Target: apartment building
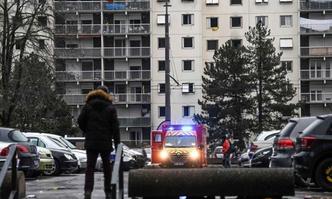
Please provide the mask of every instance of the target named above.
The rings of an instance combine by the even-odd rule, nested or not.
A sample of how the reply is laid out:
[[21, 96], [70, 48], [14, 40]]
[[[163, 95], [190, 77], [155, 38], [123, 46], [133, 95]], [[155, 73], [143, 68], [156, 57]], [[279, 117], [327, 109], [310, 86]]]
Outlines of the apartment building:
[[151, 78], [150, 49], [150, 1], [146, 0], [133, 1], [75, 1], [55, 0], [54, 4], [55, 8], [55, 50], [54, 48], [57, 89], [58, 93], [63, 95], [66, 102], [71, 106], [71, 110], [75, 120], [85, 102], [86, 94], [100, 85], [107, 85], [113, 94], [113, 101], [118, 111], [118, 115], [120, 122], [122, 140], [143, 140], [149, 138], [151, 119], [150, 115], [151, 105], [151, 88], [150, 84]]
[[[298, 1], [290, 0], [276, 0], [272, 1], [264, 0], [180, 0], [171, 0], [169, 9], [170, 33], [170, 50], [171, 58], [170, 68], [171, 74], [179, 83], [179, 85], [175, 82], [171, 80], [171, 112], [172, 123], [193, 123], [192, 116], [195, 113], [200, 113], [201, 109], [197, 102], [202, 96], [202, 80], [201, 78], [206, 62], [212, 62], [215, 49], [228, 40], [232, 40], [233, 45], [246, 45], [245, 33], [259, 21], [266, 25], [271, 31], [271, 37], [275, 37], [274, 45], [279, 52], [284, 52], [280, 63], [286, 65], [288, 69], [288, 77], [299, 92], [293, 101], [298, 101], [300, 96], [299, 65], [299, 48]], [[151, 1], [151, 25], [152, 29], [151, 42], [151, 61], [153, 66], [152, 71], [151, 89], [152, 99], [151, 109], [152, 117], [152, 128], [156, 128], [165, 118], [164, 99], [164, 66], [163, 68], [164, 51], [163, 47], [165, 10], [163, 0]]]
[[332, 78], [331, 74], [332, 60], [332, 15], [332, 1], [320, 0], [301, 0], [300, 3], [300, 63], [301, 85], [301, 96], [305, 103], [305, 107], [302, 111], [302, 115], [316, 115], [320, 114], [331, 113], [332, 109], [332, 86], [331, 82]]

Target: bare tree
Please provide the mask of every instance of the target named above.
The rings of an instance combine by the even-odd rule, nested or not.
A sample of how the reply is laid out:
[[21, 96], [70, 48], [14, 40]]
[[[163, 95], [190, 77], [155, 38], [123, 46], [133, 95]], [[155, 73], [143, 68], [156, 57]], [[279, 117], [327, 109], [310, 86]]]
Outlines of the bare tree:
[[22, 82], [22, 73], [24, 65], [24, 59], [32, 52], [38, 56], [40, 60], [42, 60], [46, 63], [50, 64], [52, 60], [51, 52], [48, 47], [52, 44], [52, 39], [53, 37], [51, 28], [50, 28], [53, 22], [52, 2], [48, 0], [0, 0], [0, 70], [1, 74], [0, 91], [0, 124], [3, 126], [11, 126], [12, 117], [19, 100], [20, 100], [19, 93]]

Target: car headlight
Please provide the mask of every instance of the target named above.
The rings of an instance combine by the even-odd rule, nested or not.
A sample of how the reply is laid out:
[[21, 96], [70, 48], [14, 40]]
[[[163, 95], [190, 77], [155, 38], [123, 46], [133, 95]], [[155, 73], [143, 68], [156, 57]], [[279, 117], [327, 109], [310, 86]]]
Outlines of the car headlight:
[[193, 160], [197, 160], [200, 156], [199, 152], [197, 150], [193, 150], [195, 151], [190, 152], [190, 158]]
[[47, 154], [42, 152], [37, 152], [39, 153], [39, 157], [45, 159], [43, 158], [48, 158]]
[[163, 160], [167, 159], [169, 156], [168, 152], [164, 150], [163, 149], [160, 153], [160, 158]]
[[72, 156], [68, 154], [64, 154], [64, 155], [68, 160], [72, 160], [74, 158]]

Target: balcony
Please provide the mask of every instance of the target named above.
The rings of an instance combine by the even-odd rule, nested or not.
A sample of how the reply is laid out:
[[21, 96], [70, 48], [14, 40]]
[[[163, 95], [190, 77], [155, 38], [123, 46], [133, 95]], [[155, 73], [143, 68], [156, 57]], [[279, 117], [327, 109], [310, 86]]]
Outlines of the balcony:
[[302, 47], [300, 48], [301, 52], [301, 56], [304, 57], [328, 57], [332, 56], [332, 46], [325, 46], [321, 47], [317, 46], [318, 47], [314, 46], [316, 47]]
[[150, 24], [107, 24], [109, 25], [104, 25], [104, 30], [103, 28], [104, 34], [149, 34], [150, 32]]
[[[121, 94], [114, 94], [113, 97], [113, 103], [116, 104], [149, 104], [150, 102], [150, 98], [151, 94], [149, 93], [125, 93]], [[67, 94], [63, 95], [63, 98], [68, 105], [72, 105], [74, 106], [79, 105], [83, 105], [85, 104], [86, 94]]]
[[93, 35], [100, 34], [101, 32], [101, 26], [100, 24], [88, 25], [82, 24], [78, 25], [66, 24], [56, 24], [55, 27], [55, 34], [58, 35], [74, 35], [78, 34], [89, 35]]
[[330, 69], [323, 69], [319, 70], [301, 70], [301, 80], [332, 80], [332, 70]]
[[313, 1], [309, 0], [310, 1], [305, 0], [301, 0], [300, 3], [300, 9], [304, 11], [307, 10], [327, 10], [332, 9], [332, 1], [325, 1], [327, 0], [317, 1], [318, 0]]
[[301, 35], [302, 34], [317, 34], [328, 33], [332, 33], [332, 19], [326, 20], [316, 20], [312, 19], [300, 18]]
[[151, 125], [151, 119], [149, 118], [143, 117], [139, 117], [141, 118], [119, 118], [120, 127], [150, 127]]
[[[101, 10], [101, 1], [55, 1], [55, 7], [54, 7], [57, 12], [100, 12]], [[103, 4], [103, 10], [107, 12], [108, 11], [114, 12], [115, 11], [131, 11], [135, 12], [140, 11], [147, 11], [151, 8], [150, 7], [149, 1], [139, 1], [135, 2], [127, 1], [122, 1], [110, 2], [104, 1]]]
[[332, 103], [332, 93], [325, 93], [317, 92], [313, 92], [311, 93], [302, 93], [301, 96], [301, 100], [305, 103], [315, 104], [326, 103]]
[[61, 81], [96, 81], [101, 80], [101, 71], [56, 71], [56, 81], [60, 82]]
[[105, 71], [104, 76], [105, 81], [140, 81], [149, 80], [151, 79], [149, 70], [130, 70], [126, 71]]
[[148, 11], [150, 8], [150, 4], [148, 0], [144, 1], [132, 1], [128, 0], [130, 1], [120, 1], [108, 2], [104, 2], [104, 10], [105, 12], [110, 11], [112, 12], [117, 11]]
[[104, 56], [107, 57], [116, 57], [120, 58], [131, 57], [149, 57], [150, 55], [150, 47], [105, 47], [104, 50]]
[[[127, 70], [123, 71], [105, 71], [104, 74], [104, 80], [109, 81], [139, 81], [150, 80], [150, 70]], [[101, 80], [101, 71], [56, 71], [56, 81], [60, 82], [61, 81], [92, 81], [96, 81]]]
[[99, 48], [55, 48], [54, 51], [55, 56], [58, 58], [75, 58], [73, 59], [80, 58], [89, 58], [101, 57], [101, 49]]
[[60, 12], [100, 12], [101, 10], [101, 2], [99, 1], [55, 1], [54, 8], [55, 11]]

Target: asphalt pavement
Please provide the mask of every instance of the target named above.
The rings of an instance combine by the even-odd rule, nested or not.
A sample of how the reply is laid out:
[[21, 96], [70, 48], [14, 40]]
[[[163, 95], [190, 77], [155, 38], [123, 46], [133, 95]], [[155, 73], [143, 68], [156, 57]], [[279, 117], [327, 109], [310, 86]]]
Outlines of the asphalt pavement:
[[[27, 179], [27, 198], [50, 199], [82, 199], [84, 191], [83, 192], [84, 182], [84, 174], [65, 174], [55, 177], [49, 177], [43, 176], [36, 179]], [[332, 199], [332, 193], [325, 192], [318, 188], [312, 188], [308, 189], [296, 189], [296, 195], [291, 197], [282, 197], [285, 199]], [[95, 175], [95, 184], [92, 199], [104, 199], [105, 197], [103, 189], [103, 177], [102, 173], [98, 172]], [[128, 180], [128, 173], [126, 172], [124, 176], [125, 190], [125, 198], [128, 198], [128, 192], [127, 188]], [[226, 197], [226, 199], [232, 199], [237, 197]], [[181, 197], [181, 199], [185, 199], [185, 197]]]

